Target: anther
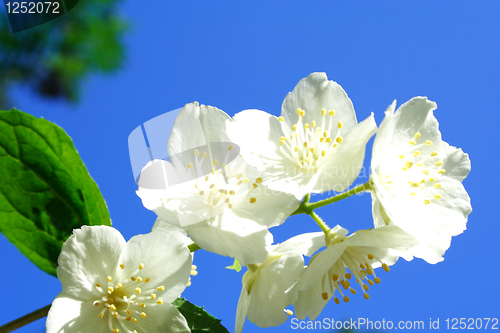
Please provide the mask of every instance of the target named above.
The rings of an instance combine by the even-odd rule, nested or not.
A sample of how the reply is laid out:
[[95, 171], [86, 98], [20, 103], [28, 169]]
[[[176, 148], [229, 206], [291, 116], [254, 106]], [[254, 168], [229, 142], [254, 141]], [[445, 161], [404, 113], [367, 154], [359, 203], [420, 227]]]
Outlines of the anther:
[[370, 297], [367, 293], [364, 293], [364, 298], [368, 300]]
[[200, 191], [199, 194], [200, 196], [204, 195], [204, 191]]
[[421, 171], [426, 175], [430, 174], [429, 173], [429, 172], [430, 171], [426, 170]]
[[443, 163], [440, 161], [435, 164], [437, 166], [441, 166]]
[[328, 300], [328, 293], [327, 292], [323, 292], [322, 295], [323, 300]]
[[164, 291], [165, 290], [164, 286], [159, 286], [157, 289], [160, 291]]
[[146, 313], [142, 312], [141, 311], [141, 315], [143, 319], [146, 318]]
[[208, 157], [208, 155], [205, 151], [202, 155], [203, 159], [204, 158]]
[[374, 258], [375, 257], [371, 254], [367, 254], [369, 255], [367, 256], [369, 260], [373, 260]]
[[431, 153], [431, 157], [432, 155], [433, 157], [438, 155], [438, 152], [435, 151]]
[[336, 142], [339, 143], [341, 143], [343, 140], [344, 139], [340, 136], [336, 138]]
[[111, 282], [112, 281], [112, 277], [110, 276], [108, 276], [107, 279], [108, 282]]
[[349, 288], [349, 289], [352, 294], [356, 294], [356, 290], [352, 289], [354, 288]]
[[344, 296], [343, 301], [347, 303], [348, 301], [349, 303], [349, 298], [346, 296]]
[[132, 322], [135, 323], [139, 322], [138, 321], [136, 318], [132, 318]]
[[370, 290], [369, 289], [368, 285], [364, 284], [363, 287], [364, 290], [366, 291]]
[[430, 200], [426, 200], [428, 199], [424, 200], [424, 204], [426, 205], [430, 204]]
[[439, 174], [443, 174], [446, 172], [444, 171], [446, 170], [442, 169], [438, 171]]
[[416, 132], [414, 135], [414, 138], [417, 139], [420, 137], [420, 132]]
[[377, 278], [374, 278], [374, 282], [378, 284], [382, 281], [381, 280], [379, 277], [375, 277]]
[[219, 189], [219, 192], [226, 195], [228, 194], [227, 190], [223, 189]]
[[92, 304], [96, 307], [98, 307], [100, 303], [97, 301], [96, 301]]
[[325, 142], [328, 143], [332, 142], [332, 140], [329, 136], [328, 138], [326, 138]]
[[135, 290], [136, 293], [140, 293], [141, 292], [141, 288], [137, 287]]
[[321, 111], [322, 116], [325, 116], [326, 114], [326, 109], [323, 108]]
[[336, 297], [334, 297], [334, 302], [337, 304], [341, 303], [340, 302], [338, 298]]
[[142, 270], [144, 268], [144, 264], [142, 263], [141, 263], [138, 268], [140, 269], [138, 270]]
[[94, 285], [98, 288], [99, 288], [102, 286], [98, 283], [97, 283]]
[[114, 328], [113, 331], [113, 333], [119, 333], [119, 329], [118, 328]]
[[409, 143], [410, 145], [414, 145], [417, 143], [413, 140], [410, 140]]
[[199, 156], [199, 151], [195, 149], [194, 151], [194, 155], [197, 156]]
[[374, 283], [371, 279], [367, 279], [367, 281], [372, 287], [374, 284]]
[[152, 293], [151, 294], [151, 299], [154, 300], [155, 300], [156, 296], [156, 294]]
[[109, 294], [113, 293], [114, 289], [113, 287], [108, 287], [108, 292]]
[[192, 163], [188, 163], [187, 168], [189, 169], [193, 167]]
[[262, 178], [258, 177], [260, 178], [258, 178], [254, 181], [257, 183], [261, 183], [262, 182]]
[[330, 116], [335, 116], [335, 111], [334, 110], [330, 110], [329, 113]]
[[413, 165], [413, 163], [409, 161], [405, 161], [407, 162], [405, 164], [408, 169], [410, 169]]
[[232, 190], [230, 191], [229, 192], [230, 195], [234, 195], [235, 193], [236, 192]]
[[434, 187], [437, 188], [441, 188], [441, 184], [434, 184]]
[[338, 129], [340, 129], [344, 126], [343, 125], [342, 121], [339, 121], [338, 123], [338, 127], [337, 125]]
[[390, 269], [387, 264], [383, 263], [382, 265], [382, 269], [383, 268], [385, 272], [389, 272], [390, 270]]
[[284, 118], [281, 116], [277, 119], [281, 122], [284, 122]]
[[399, 159], [404, 159], [404, 155], [399, 155]]
[[311, 122], [311, 127], [315, 128], [314, 127], [316, 126], [316, 122], [314, 121]]
[[348, 279], [351, 279], [352, 276], [351, 273], [347, 273], [346, 275], [345, 273], [345, 277]]
[[249, 202], [251, 203], [255, 203], [256, 202], [256, 198], [251, 198]]
[[123, 270], [124, 269], [124, 265], [122, 264], [120, 264], [120, 268]]
[[140, 303], [139, 306], [143, 308], [147, 307], [146, 306], [146, 304], [144, 303]]
[[337, 281], [338, 279], [338, 275], [337, 274], [333, 274], [332, 277], [333, 281]]
[[146, 283], [148, 283], [150, 280], [150, 278], [147, 278], [143, 281]]
[[414, 157], [419, 156], [421, 154], [417, 149], [413, 154]]
[[441, 196], [439, 195], [435, 195], [434, 198], [435, 199], [437, 200], [441, 198]]
[[425, 141], [425, 145], [429, 146], [433, 144], [432, 143], [430, 140], [426, 140], [428, 141]]
[[156, 301], [156, 304], [161, 304], [159, 305], [163, 304], [163, 301], [160, 299]]
[[284, 309], [284, 311], [288, 316], [292, 316], [293, 314], [293, 312], [292, 311], [288, 309]]

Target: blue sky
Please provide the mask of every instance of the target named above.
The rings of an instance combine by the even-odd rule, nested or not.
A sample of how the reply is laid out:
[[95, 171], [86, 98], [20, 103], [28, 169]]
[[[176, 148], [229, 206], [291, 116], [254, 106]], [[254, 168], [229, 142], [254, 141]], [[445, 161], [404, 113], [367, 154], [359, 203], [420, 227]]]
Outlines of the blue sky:
[[[407, 263], [402, 259], [387, 273], [381, 273], [382, 283], [370, 290], [371, 300], [353, 296], [348, 304], [329, 304], [318, 318], [388, 320], [397, 321], [440, 319], [441, 328], [446, 327], [445, 318], [499, 317], [495, 278], [500, 272], [497, 260], [500, 254], [496, 186], [500, 158], [497, 152], [499, 115], [500, 67], [498, 56], [500, 49], [500, 3], [492, 1], [393, 1], [276, 1], [232, 2], [226, 1], [154, 2], [124, 1], [119, 12], [131, 22], [131, 28], [125, 37], [127, 60], [122, 70], [110, 76], [91, 76], [84, 81], [81, 104], [75, 105], [41, 100], [22, 86], [12, 89], [16, 107], [38, 117], [42, 116], [64, 128], [72, 138], [84, 162], [103, 193], [115, 227], [128, 239], [136, 234], [149, 232], [156, 215], [145, 209], [135, 193], [136, 188], [128, 154], [127, 138], [130, 132], [145, 121], [194, 101], [218, 107], [231, 115], [245, 109], [260, 109], [278, 115], [284, 97], [300, 79], [315, 71], [322, 71], [343, 87], [352, 100], [359, 121], [374, 113], [378, 124], [382, 121], [384, 109], [395, 99], [400, 104], [415, 96], [425, 96], [438, 103], [436, 114], [444, 140], [468, 153], [472, 162], [472, 171], [463, 183], [471, 198], [473, 209], [466, 232], [454, 238], [443, 262], [433, 266], [417, 259]], [[17, 251], [4, 237], [0, 236], [0, 262], [4, 279], [0, 323], [4, 323], [50, 303], [61, 290], [59, 281], [40, 271]], [[199, 250], [194, 257], [199, 273], [183, 295], [195, 304], [203, 306], [233, 332], [242, 274], [224, 269], [233, 260]], [[331, 225], [340, 224], [351, 231], [370, 227], [372, 223], [370, 197], [366, 193], [316, 211]], [[302, 215], [293, 217], [282, 226], [271, 230], [279, 242], [299, 233], [320, 230], [310, 218]], [[278, 328], [260, 329], [247, 321], [244, 332], [292, 332], [289, 321]], [[38, 333], [44, 331], [44, 319], [17, 331]], [[369, 148], [365, 166], [369, 165]]]

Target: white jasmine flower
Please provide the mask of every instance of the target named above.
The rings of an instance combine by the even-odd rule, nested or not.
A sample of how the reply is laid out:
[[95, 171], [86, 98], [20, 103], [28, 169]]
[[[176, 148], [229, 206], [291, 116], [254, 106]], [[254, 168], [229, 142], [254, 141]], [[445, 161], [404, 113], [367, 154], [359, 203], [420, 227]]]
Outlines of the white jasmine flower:
[[450, 146], [442, 140], [437, 121], [433, 114], [436, 104], [424, 97], [415, 97], [403, 105], [394, 113], [395, 101], [388, 109], [374, 143], [372, 161], [372, 179], [373, 214], [376, 227], [394, 224], [419, 239], [419, 244], [409, 253], [430, 263], [435, 263], [443, 260], [442, 256], [450, 245], [451, 237], [462, 233], [466, 228], [467, 217], [471, 212], [470, 198], [461, 183], [470, 171], [470, 159], [462, 150]]
[[359, 284], [364, 299], [369, 299], [369, 286], [380, 283], [380, 279], [375, 273], [375, 268], [381, 267], [387, 272], [391, 269], [388, 267], [396, 262], [401, 251], [405, 251], [416, 244], [416, 240], [396, 226], [388, 226], [375, 229], [359, 231], [347, 237], [347, 230], [338, 226], [331, 230], [328, 236], [323, 239], [323, 245], [328, 246], [325, 250], [315, 255], [312, 259], [300, 280], [290, 293], [299, 295], [295, 305], [296, 318], [303, 319], [307, 316], [313, 321], [320, 313], [324, 307], [332, 298], [336, 304], [340, 304], [336, 291], [344, 302], [348, 302], [347, 289], [351, 295], [359, 292], [351, 286], [351, 282]]
[[295, 301], [285, 292], [295, 284], [304, 270], [304, 264], [303, 255], [311, 255], [324, 245], [324, 232], [317, 232], [296, 236], [278, 245], [270, 246], [268, 257], [263, 263], [247, 265], [248, 270], [243, 277], [243, 286], [238, 304], [235, 332], [239, 333], [242, 331], [246, 316], [252, 322], [261, 327], [279, 326], [287, 320], [287, 314], [291, 315], [291, 311], [284, 308]]
[[81, 333], [93, 332], [97, 333], [114, 332], [131, 333], [190, 332], [185, 319], [171, 303], [180, 295], [185, 288], [191, 272], [192, 257], [186, 245], [186, 237], [180, 233], [157, 230], [149, 234], [135, 236], [127, 242], [115, 228], [104, 226], [84, 226], [74, 232], [63, 245], [58, 261], [57, 273], [62, 285], [63, 290], [55, 299], [49, 312], [46, 325], [48, 333], [62, 332]]
[[270, 188], [293, 194], [300, 200], [306, 193], [321, 193], [332, 190], [339, 192], [343, 191], [354, 181], [361, 170], [367, 141], [378, 130], [372, 115], [358, 125], [351, 101], [341, 86], [332, 81], [328, 81], [325, 73], [312, 73], [298, 83], [294, 90], [287, 95], [282, 106], [281, 116], [278, 118], [265, 112], [256, 110], [248, 110], [238, 113], [234, 118], [235, 122], [228, 128], [230, 137], [241, 146], [243, 156], [248, 162], [265, 170], [271, 176], [263, 183]]
[[196, 244], [207, 251], [238, 258], [243, 265], [265, 261], [267, 255], [266, 246], [272, 243], [272, 237], [267, 228], [279, 225], [298, 207], [299, 202], [294, 196], [275, 191], [271, 191], [262, 185], [265, 176], [255, 168], [248, 165], [239, 154], [230, 155], [238, 148], [231, 143], [226, 133], [226, 128], [232, 119], [222, 111], [216, 108], [193, 103], [185, 106], [176, 119], [168, 144], [168, 150], [172, 160], [172, 165], [179, 174], [190, 174], [186, 181], [170, 186], [166, 189], [148, 189], [140, 187], [137, 193], [141, 198], [145, 207], [155, 212], [161, 219], [182, 227]]

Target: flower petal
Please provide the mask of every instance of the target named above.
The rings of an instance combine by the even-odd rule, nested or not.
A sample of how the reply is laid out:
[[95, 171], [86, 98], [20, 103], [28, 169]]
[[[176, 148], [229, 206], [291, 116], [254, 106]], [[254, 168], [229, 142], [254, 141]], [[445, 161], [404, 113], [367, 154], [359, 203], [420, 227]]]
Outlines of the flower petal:
[[376, 133], [377, 127], [373, 114], [357, 125], [343, 137], [343, 141], [339, 145], [334, 154], [331, 154], [322, 167], [321, 175], [313, 191], [319, 193], [329, 191], [343, 192], [348, 188], [357, 177], [363, 166], [366, 144], [371, 137]]
[[325, 246], [325, 234], [322, 232], [315, 232], [313, 233], [307, 233], [298, 235], [289, 239], [273, 248], [273, 252], [280, 253], [298, 252], [303, 255], [310, 256], [320, 249], [320, 248]]
[[298, 122], [299, 117], [297, 111], [300, 108], [306, 112], [303, 121], [310, 124], [313, 120], [317, 121], [322, 118], [321, 110], [325, 108], [327, 112], [331, 110], [335, 110], [335, 117], [343, 122], [344, 129], [349, 130], [357, 124], [355, 113], [352, 103], [345, 92], [340, 85], [332, 81], [328, 81], [327, 77], [325, 73], [313, 73], [301, 80], [297, 85], [292, 92], [288, 93], [283, 102], [281, 114], [284, 118], [286, 124], [290, 127]]
[[82, 226], [82, 228], [74, 230], [73, 233], [63, 245], [58, 260], [57, 274], [63, 289], [66, 293], [80, 299], [89, 299], [100, 294], [95, 290], [95, 283], [100, 283], [104, 285], [106, 277], [113, 271], [120, 253], [126, 242], [118, 230], [107, 226]]
[[265, 261], [267, 257], [266, 245], [272, 243], [272, 236], [265, 226], [260, 225], [252, 220], [241, 218], [233, 214], [230, 210], [226, 210], [226, 212], [208, 220], [187, 226], [184, 228], [193, 241], [202, 248], [207, 251], [238, 259], [243, 267], [251, 263], [259, 263]]
[[251, 299], [251, 295], [248, 294], [245, 286], [243, 286], [238, 303], [237, 308], [237, 312], [235, 326], [235, 332], [237, 333], [241, 333], [243, 329]]
[[93, 300], [79, 300], [64, 292], [61, 292], [53, 302], [48, 314], [46, 324], [46, 333], [86, 333], [90, 332], [97, 333], [109, 333], [110, 331], [107, 324], [107, 321], [98, 317], [101, 310], [93, 306]]
[[124, 269], [117, 267], [117, 273], [127, 278], [133, 275], [138, 269], [141, 264], [143, 265], [138, 274], [143, 278], [149, 278], [151, 287], [154, 288], [164, 285], [164, 292], [158, 291], [158, 297], [161, 297], [164, 302], [170, 303], [176, 299], [180, 295], [187, 285], [191, 270], [192, 261], [192, 257], [189, 250], [186, 245], [186, 236], [179, 232], [167, 231], [161, 229], [157, 229], [146, 235], [138, 235], [131, 238], [123, 250], [119, 258], [118, 263], [124, 265]]
[[147, 318], [140, 318], [137, 323], [135, 323], [133, 327], [139, 332], [158, 333], [168, 332], [169, 333], [191, 333], [190, 329], [186, 320], [174, 305], [166, 303], [161, 304], [163, 305], [147, 307]]
[[280, 257], [261, 269], [259, 275], [250, 292], [252, 298], [248, 310], [247, 316], [250, 321], [260, 327], [265, 327], [278, 326], [284, 323], [288, 318], [283, 309], [289, 304], [285, 291], [295, 283], [304, 269], [304, 262], [302, 256], [298, 252], [284, 254]]
[[295, 311], [295, 316], [299, 319], [304, 320], [307, 315], [311, 321], [316, 319], [322, 311], [324, 307], [329, 301], [322, 298], [318, 296], [322, 294], [322, 288], [319, 282], [307, 291], [298, 291], [298, 298], [294, 305]]
[[283, 157], [279, 149], [279, 145], [280, 139], [283, 135], [281, 124], [276, 116], [259, 110], [246, 110], [236, 114], [233, 118], [232, 122], [228, 123], [227, 132], [230, 138], [241, 147], [241, 153], [249, 164], [257, 167], [263, 165], [269, 168], [278, 161], [282, 161]]
[[319, 283], [322, 278], [328, 271], [337, 261], [348, 246], [348, 243], [344, 241], [344, 242], [339, 243], [328, 247], [323, 251], [314, 256], [311, 260], [300, 281], [300, 290], [304, 291], [312, 288]]

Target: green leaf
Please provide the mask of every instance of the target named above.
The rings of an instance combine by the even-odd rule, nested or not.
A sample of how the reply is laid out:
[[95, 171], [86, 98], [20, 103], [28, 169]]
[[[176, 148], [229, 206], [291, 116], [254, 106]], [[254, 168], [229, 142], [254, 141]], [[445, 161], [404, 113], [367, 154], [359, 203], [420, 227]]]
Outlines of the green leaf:
[[240, 272], [241, 268], [241, 265], [238, 259], [236, 258], [234, 258], [234, 260], [233, 265], [224, 267], [227, 269], [235, 270], [236, 272]]
[[96, 184], [90, 176], [70, 138], [60, 127], [44, 119], [39, 119], [15, 109], [11, 111], [0, 111], [0, 232], [37, 266], [49, 274], [56, 275], [57, 261], [63, 242], [72, 234], [72, 230], [85, 225], [111, 225], [109, 214], [104, 200]]
[[186, 319], [189, 327], [192, 333], [200, 333], [204, 332], [215, 333], [229, 333], [227, 329], [220, 323], [221, 320], [217, 319], [208, 313], [201, 307], [195, 305], [183, 298], [179, 298], [172, 303], [177, 308]]

